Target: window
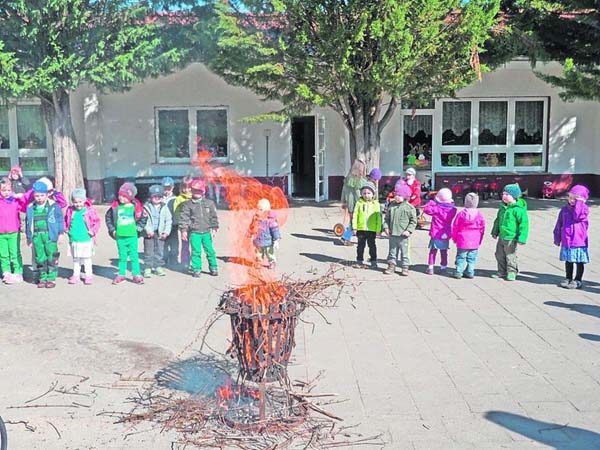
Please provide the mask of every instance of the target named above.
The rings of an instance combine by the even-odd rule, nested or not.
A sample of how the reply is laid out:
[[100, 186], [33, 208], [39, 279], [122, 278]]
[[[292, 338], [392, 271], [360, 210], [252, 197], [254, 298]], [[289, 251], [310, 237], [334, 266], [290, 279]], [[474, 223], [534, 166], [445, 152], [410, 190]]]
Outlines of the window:
[[515, 145], [539, 145], [543, 143], [544, 115], [544, 102], [540, 101], [517, 101], [515, 104]]
[[188, 162], [195, 158], [197, 152], [203, 150], [210, 151], [214, 157], [228, 157], [228, 131], [227, 110], [223, 108], [208, 108], [194, 107], [192, 108], [158, 108], [156, 114], [157, 159], [159, 163], [180, 162]]
[[483, 101], [479, 103], [479, 145], [506, 145], [507, 139], [507, 120], [508, 102], [503, 101], [497, 102], [491, 102]]
[[470, 162], [471, 154], [468, 152], [456, 153], [443, 153], [441, 156], [441, 162], [443, 167], [462, 168], [471, 166], [471, 160]]
[[20, 165], [24, 172], [31, 174], [47, 174], [49, 170], [48, 136], [40, 105], [32, 102], [25, 104], [6, 104], [0, 105], [0, 170], [7, 171], [14, 165]]
[[433, 117], [430, 113], [425, 115], [405, 115], [403, 121], [403, 166], [405, 169], [409, 167], [415, 167], [421, 169], [431, 169]]
[[471, 102], [462, 101], [458, 102], [443, 102], [442, 135], [442, 146], [455, 146], [470, 145], [471, 125]]

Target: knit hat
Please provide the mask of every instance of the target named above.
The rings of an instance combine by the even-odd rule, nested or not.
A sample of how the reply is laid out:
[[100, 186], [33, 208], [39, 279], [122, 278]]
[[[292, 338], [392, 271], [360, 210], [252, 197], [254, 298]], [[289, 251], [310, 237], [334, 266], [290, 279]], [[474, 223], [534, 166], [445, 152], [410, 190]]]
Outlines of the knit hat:
[[407, 169], [406, 169], [405, 173], [408, 175], [416, 176], [416, 170], [414, 168], [410, 167]]
[[412, 192], [409, 186], [405, 183], [397, 183], [394, 191], [395, 195], [397, 195], [402, 197], [406, 199], [410, 198]]
[[271, 207], [269, 200], [265, 198], [263, 198], [258, 201], [258, 209], [261, 211], [270, 211]]
[[49, 192], [50, 191], [54, 189], [54, 187], [52, 181], [48, 178], [47, 177], [43, 177], [39, 179], [36, 181], [44, 183], [47, 187]]
[[441, 188], [436, 195], [436, 200], [440, 203], [452, 203], [452, 191], [448, 188]]
[[373, 184], [373, 183], [368, 182], [363, 184], [360, 190], [361, 192], [365, 189], [369, 189], [373, 194], [374, 196], [376, 190], [374, 185]]
[[464, 207], [467, 208], [473, 208], [473, 209], [478, 207], [479, 199], [479, 197], [477, 193], [471, 192], [465, 196], [464, 203]]
[[168, 177], [164, 177], [161, 181], [162, 186], [174, 186], [174, 182], [173, 178], [166, 176]]
[[575, 185], [570, 189], [569, 193], [579, 197], [581, 197], [585, 200], [588, 200], [589, 196], [589, 189], [586, 187], [582, 185]]
[[37, 181], [33, 183], [32, 189], [34, 193], [42, 193], [47, 194], [48, 192], [48, 187], [44, 182], [40, 181]]
[[118, 195], [121, 195], [126, 197], [131, 201], [136, 197], [137, 193], [137, 189], [135, 185], [133, 183], [129, 182], [125, 182], [119, 189]]
[[373, 168], [369, 174], [369, 178], [370, 178], [376, 181], [380, 180], [382, 176], [381, 170], [378, 168]]
[[206, 186], [203, 180], [199, 178], [197, 178], [192, 181], [191, 186], [192, 192], [206, 193]]
[[506, 192], [510, 195], [515, 199], [519, 198], [521, 196], [522, 192], [520, 187], [517, 182], [513, 184], [509, 184], [507, 185], [503, 188], [503, 192]]
[[161, 198], [164, 194], [164, 189], [162, 185], [156, 184], [155, 185], [151, 185], [149, 188], [149, 196], [151, 197], [156, 196], [160, 196]]
[[77, 188], [72, 191], [71, 196], [72, 200], [79, 199], [86, 200], [87, 196], [86, 190], [83, 188]]

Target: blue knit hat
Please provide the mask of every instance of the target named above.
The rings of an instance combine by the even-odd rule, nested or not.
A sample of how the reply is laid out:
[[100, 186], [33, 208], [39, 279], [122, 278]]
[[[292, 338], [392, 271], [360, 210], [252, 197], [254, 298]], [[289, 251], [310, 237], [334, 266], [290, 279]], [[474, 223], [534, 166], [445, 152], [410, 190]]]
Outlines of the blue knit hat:
[[155, 185], [150, 186], [149, 191], [149, 195], [150, 197], [157, 196], [161, 196], [161, 198], [164, 194], [164, 189], [162, 185], [155, 184]]
[[173, 178], [167, 176], [163, 178], [162, 178], [161, 182], [162, 186], [174, 186], [175, 183], [174, 182]]
[[37, 181], [33, 183], [32, 189], [34, 193], [42, 193], [47, 194], [48, 192], [48, 188], [47, 184], [41, 181]]
[[503, 188], [503, 192], [507, 192], [510, 195], [516, 200], [517, 199], [521, 196], [522, 192], [520, 187], [517, 182], [513, 184], [509, 184], [507, 185]]

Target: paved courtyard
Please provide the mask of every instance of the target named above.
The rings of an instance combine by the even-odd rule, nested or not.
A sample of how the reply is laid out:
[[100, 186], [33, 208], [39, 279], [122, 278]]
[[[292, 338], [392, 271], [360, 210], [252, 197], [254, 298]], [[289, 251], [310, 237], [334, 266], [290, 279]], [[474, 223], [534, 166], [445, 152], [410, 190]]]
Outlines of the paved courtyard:
[[[494, 242], [488, 232], [479, 256], [477, 276], [474, 280], [425, 275], [428, 233], [420, 230], [412, 238], [413, 270], [408, 278], [382, 274], [388, 241], [379, 238], [380, 271], [345, 268], [344, 273], [355, 292], [340, 299], [336, 308], [326, 311], [328, 325], [313, 311], [306, 312], [297, 331], [297, 344], [290, 369], [291, 377], [309, 379], [324, 371], [316, 390], [336, 394], [341, 401], [328, 408], [365, 436], [382, 434], [385, 449], [412, 450], [459, 450], [534, 449], [587, 450], [600, 449], [600, 278], [599, 206], [591, 206], [591, 264], [586, 266], [584, 290], [570, 291], [555, 286], [563, 277], [563, 266], [558, 260], [558, 249], [552, 245], [552, 230], [561, 200], [530, 200], [530, 242], [520, 249], [520, 277], [513, 283], [489, 278], [495, 269]], [[94, 286], [68, 286], [65, 279], [70, 273], [71, 261], [62, 242], [61, 279], [54, 290], [40, 290], [29, 284], [0, 287], [0, 413], [9, 423], [10, 449], [26, 450], [125, 449], [143, 450], [180, 449], [172, 444], [175, 436], [153, 429], [150, 423], [134, 428], [114, 423], [110, 413], [131, 410], [127, 400], [159, 371], [178, 358], [192, 358], [198, 350], [197, 335], [216, 306], [233, 264], [225, 259], [235, 253], [228, 245], [227, 227], [235, 217], [225, 210], [219, 212], [222, 225], [216, 244], [222, 270], [219, 278], [204, 275], [199, 279], [171, 271], [166, 278], [150, 278], [144, 286], [109, 284], [115, 272], [116, 247], [104, 229], [94, 261], [97, 274]], [[303, 279], [324, 273], [331, 264], [355, 259], [355, 247], [339, 246], [330, 229], [342, 217], [338, 205], [293, 204], [280, 250], [279, 271]], [[229, 336], [228, 321], [223, 318], [211, 331], [207, 343], [216, 350], [226, 351]], [[485, 202], [482, 207], [490, 229], [497, 201]], [[30, 263], [29, 250], [24, 247], [25, 263]]]

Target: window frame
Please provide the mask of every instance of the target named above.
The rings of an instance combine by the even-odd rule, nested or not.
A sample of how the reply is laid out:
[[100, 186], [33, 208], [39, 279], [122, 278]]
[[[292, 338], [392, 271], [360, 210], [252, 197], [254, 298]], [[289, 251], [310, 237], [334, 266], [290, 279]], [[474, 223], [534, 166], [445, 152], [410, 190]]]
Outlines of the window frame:
[[9, 128], [9, 137], [10, 145], [8, 149], [0, 149], [0, 158], [9, 158], [11, 167], [15, 165], [22, 166], [21, 162], [21, 158], [46, 158], [47, 164], [47, 170], [38, 170], [32, 171], [28, 170], [24, 170], [24, 175], [31, 176], [35, 176], [52, 175], [54, 166], [53, 162], [52, 141], [51, 135], [41, 112], [42, 122], [44, 128], [46, 143], [46, 148], [23, 148], [19, 146], [18, 133], [17, 106], [37, 106], [41, 108], [41, 101], [36, 99], [24, 99], [22, 100], [11, 100], [4, 102], [0, 101], [0, 105], [7, 107], [8, 122]]
[[[202, 105], [200, 106], [154, 106], [155, 150], [155, 162], [158, 164], [185, 164], [194, 163], [197, 159], [196, 137], [197, 133], [197, 111], [212, 110], [224, 110], [226, 118], [227, 148], [227, 155], [223, 157], [215, 157], [211, 160], [224, 162], [229, 160], [230, 156], [231, 142], [230, 109], [228, 105]], [[160, 157], [159, 120], [159, 111], [172, 111], [174, 110], [186, 110], [188, 114], [188, 147], [189, 157]]]

